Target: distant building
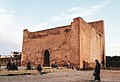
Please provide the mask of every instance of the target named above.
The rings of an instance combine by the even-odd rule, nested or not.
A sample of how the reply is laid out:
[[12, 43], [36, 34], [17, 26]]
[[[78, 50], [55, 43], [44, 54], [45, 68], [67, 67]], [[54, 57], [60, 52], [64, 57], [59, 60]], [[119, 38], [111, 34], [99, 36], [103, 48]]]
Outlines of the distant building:
[[22, 65], [21, 64], [21, 54], [23, 53], [19, 52], [11, 52], [11, 55], [1, 55], [0, 58], [0, 65], [2, 66], [6, 66], [6, 65], [8, 62], [9, 61], [15, 60], [18, 66]]
[[104, 22], [103, 20], [92, 22], [87, 23], [81, 18], [75, 18], [71, 24], [66, 26], [63, 26], [51, 29], [41, 31], [31, 32], [26, 29], [24, 30], [23, 37], [22, 57], [21, 63], [25, 66], [28, 61], [31, 61], [32, 65], [42, 64], [44, 66], [49, 66], [53, 63], [56, 62], [61, 66], [65, 65], [69, 60], [73, 66], [77, 68], [83, 69], [84, 68], [93, 68], [95, 64], [93, 60], [98, 59], [100, 62], [102, 66], [104, 66], [106, 65], [105, 58], [105, 41], [104, 26]]
[[9, 62], [7, 61], [11, 61], [12, 56], [11, 55], [3, 56], [1, 54], [0, 59], [0, 65], [3, 66], [7, 66], [5, 65]]

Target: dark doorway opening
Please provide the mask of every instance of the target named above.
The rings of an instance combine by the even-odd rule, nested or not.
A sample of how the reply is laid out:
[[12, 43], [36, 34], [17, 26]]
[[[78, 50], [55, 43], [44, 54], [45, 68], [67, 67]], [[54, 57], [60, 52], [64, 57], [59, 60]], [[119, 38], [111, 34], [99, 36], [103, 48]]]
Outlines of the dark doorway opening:
[[50, 66], [50, 54], [48, 50], [45, 50], [44, 53], [44, 65], [42, 66]]

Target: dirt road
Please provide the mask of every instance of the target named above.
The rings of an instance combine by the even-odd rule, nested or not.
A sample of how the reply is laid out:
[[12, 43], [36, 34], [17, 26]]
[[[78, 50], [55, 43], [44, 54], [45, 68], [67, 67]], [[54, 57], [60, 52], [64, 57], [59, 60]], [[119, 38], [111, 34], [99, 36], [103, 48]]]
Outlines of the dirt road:
[[[37, 74], [28, 75], [24, 75], [8, 76], [0, 76], [0, 82], [93, 82], [91, 81], [95, 78], [92, 76], [93, 70], [87, 71], [79, 71], [75, 70], [73, 71], [61, 71], [55, 72], [44, 74], [41, 76]], [[120, 70], [101, 70], [101, 82], [120, 82]]]

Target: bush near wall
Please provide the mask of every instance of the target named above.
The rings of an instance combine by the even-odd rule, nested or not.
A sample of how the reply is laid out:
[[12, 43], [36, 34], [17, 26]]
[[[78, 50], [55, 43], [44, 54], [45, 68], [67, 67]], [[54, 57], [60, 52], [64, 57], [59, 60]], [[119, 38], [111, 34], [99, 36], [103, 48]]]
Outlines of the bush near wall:
[[106, 56], [106, 66], [109, 67], [120, 67], [120, 56], [116, 56], [110, 57], [111, 56]]

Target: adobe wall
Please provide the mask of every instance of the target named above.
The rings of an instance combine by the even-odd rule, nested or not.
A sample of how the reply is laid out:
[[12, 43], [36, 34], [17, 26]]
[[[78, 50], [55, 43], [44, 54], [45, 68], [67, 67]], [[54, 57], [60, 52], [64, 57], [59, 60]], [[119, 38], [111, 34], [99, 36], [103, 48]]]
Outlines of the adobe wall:
[[101, 33], [104, 34], [104, 21], [102, 20], [98, 21], [92, 22], [87, 23], [96, 29]]
[[42, 64], [43, 66], [44, 60], [44, 54], [45, 50], [48, 50], [50, 54], [50, 65], [55, 62], [57, 61], [59, 65], [63, 65], [67, 63], [67, 61], [70, 61], [74, 67], [75, 66], [77, 68], [81, 68], [81, 69], [85, 67], [88, 68], [94, 68], [95, 62], [95, 61], [93, 60], [98, 59], [102, 65], [103, 61], [105, 66], [106, 64], [105, 59], [105, 48], [104, 26], [104, 22], [102, 21], [93, 22], [87, 23], [81, 18], [75, 18], [71, 24], [67, 26], [64, 26], [46, 30], [34, 32], [31, 32], [26, 29], [23, 33], [23, 39], [22, 56], [22, 60], [21, 64], [25, 66], [28, 61], [31, 61], [32, 65]]
[[[98, 30], [97, 25], [98, 24], [94, 25], [96, 27], [94, 27], [87, 23], [83, 20], [81, 20], [80, 23], [80, 68], [94, 68], [95, 63], [94, 63], [95, 61], [93, 60], [98, 59], [101, 64], [102, 60], [103, 56], [102, 58], [103, 52], [102, 54], [103, 50], [103, 41], [102, 36], [104, 35], [100, 32], [104, 32], [102, 30]], [[98, 23], [99, 29], [100, 27], [103, 28], [102, 26], [104, 25], [99, 23], [99, 25]]]
[[105, 47], [105, 35], [104, 31], [105, 33], [104, 28], [104, 21], [102, 20], [98, 21], [87, 23], [97, 29], [100, 33], [101, 37], [101, 60], [102, 68], [105, 68], [106, 66], [106, 60]]
[[[24, 30], [23, 39], [22, 57], [22, 65], [26, 65], [26, 63], [30, 60], [32, 64], [32, 65], [36, 65], [40, 63], [41, 64], [43, 65], [44, 59], [44, 51], [47, 50], [50, 52], [50, 64], [51, 64], [57, 61], [59, 65], [60, 64], [64, 64], [68, 62], [66, 61], [71, 61], [72, 64], [76, 66], [79, 64], [78, 46], [77, 48], [76, 45], [78, 41], [75, 41], [78, 39], [75, 39], [76, 34], [73, 30], [72, 32], [72, 27], [75, 27], [72, 25], [73, 26], [69, 25], [67, 25], [69, 26], [65, 26], [52, 29], [42, 31], [32, 32], [27, 31], [29, 30]], [[72, 36], [72, 40], [71, 38]]]

